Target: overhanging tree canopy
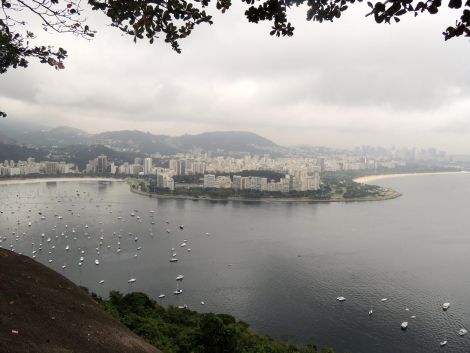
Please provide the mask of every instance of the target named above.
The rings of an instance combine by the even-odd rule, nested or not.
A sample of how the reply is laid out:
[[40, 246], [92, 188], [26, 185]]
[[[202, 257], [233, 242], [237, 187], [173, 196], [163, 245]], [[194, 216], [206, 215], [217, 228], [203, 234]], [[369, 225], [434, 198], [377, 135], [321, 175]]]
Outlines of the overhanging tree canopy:
[[[26, 21], [31, 15], [39, 17], [45, 31], [60, 33], [71, 33], [79, 37], [91, 38], [96, 34], [86, 23], [86, 19], [83, 15], [83, 6], [89, 5], [93, 10], [101, 12], [111, 20], [111, 25], [118, 28], [136, 41], [146, 39], [151, 43], [160, 38], [171, 45], [176, 52], [181, 52], [179, 44], [180, 40], [190, 35], [196, 26], [205, 23], [212, 24], [212, 16], [205, 12], [211, 0], [90, 0], [86, 1], [76, 0], [1, 0], [0, 21], [0, 74], [5, 72], [10, 68], [27, 67], [30, 58], [36, 58], [42, 63], [46, 63], [58, 69], [64, 68], [63, 60], [68, 56], [66, 50], [62, 48], [55, 49], [47, 45], [33, 45], [34, 35]], [[334, 21], [353, 4], [364, 0], [240, 0], [248, 6], [245, 15], [249, 22], [258, 23], [262, 21], [269, 21], [273, 24], [269, 35], [282, 36], [293, 36], [294, 28], [288, 19], [288, 11], [289, 7], [305, 5], [307, 9], [306, 20], [315, 22]], [[441, 0], [386, 0], [373, 3], [367, 2], [370, 10], [365, 16], [373, 16], [377, 23], [399, 22], [401, 16], [408, 14], [416, 16], [423, 13], [436, 14], [443, 5]], [[443, 33], [445, 40], [463, 35], [470, 38], [470, 0], [448, 0], [447, 7], [460, 10], [455, 24], [447, 27]], [[212, 0], [216, 4], [216, 8], [223, 13], [231, 7], [231, 0]], [[0, 116], [6, 115], [0, 111]]]

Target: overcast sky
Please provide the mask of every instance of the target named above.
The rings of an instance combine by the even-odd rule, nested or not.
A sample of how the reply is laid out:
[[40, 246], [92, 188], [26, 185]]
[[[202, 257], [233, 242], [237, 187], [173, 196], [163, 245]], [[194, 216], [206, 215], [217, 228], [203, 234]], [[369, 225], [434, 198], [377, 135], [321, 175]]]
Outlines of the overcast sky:
[[243, 16], [244, 6], [237, 2], [227, 14], [215, 16], [215, 25], [203, 25], [195, 30], [191, 37], [181, 42], [183, 54], [176, 54], [162, 40], [152, 46], [145, 41], [135, 45], [130, 37], [123, 37], [118, 30], [107, 26], [107, 17], [93, 14], [89, 24], [98, 30], [96, 38], [90, 42], [70, 36], [41, 34], [41, 41], [65, 47], [69, 52], [65, 70], [57, 71], [44, 65], [33, 64], [27, 69], [11, 70], [0, 78], [0, 107], [8, 112], [9, 119], [30, 120], [54, 126], [67, 125], [93, 132], [122, 129], [133, 129], [173, 135], [219, 130], [246, 130], [258, 133], [281, 144], [307, 144], [349, 148], [358, 145], [437, 147], [456, 153], [470, 153], [470, 40], [461, 38], [445, 42], [441, 33], [449, 25], [454, 23], [458, 13], [448, 11], [436, 16], [407, 17], [395, 25], [377, 25], [371, 17], [364, 18], [367, 8], [361, 4], [334, 23], [317, 24], [305, 21], [305, 7], [291, 11], [290, 16], [296, 29], [294, 38], [274, 38], [268, 35], [270, 24], [249, 24]]

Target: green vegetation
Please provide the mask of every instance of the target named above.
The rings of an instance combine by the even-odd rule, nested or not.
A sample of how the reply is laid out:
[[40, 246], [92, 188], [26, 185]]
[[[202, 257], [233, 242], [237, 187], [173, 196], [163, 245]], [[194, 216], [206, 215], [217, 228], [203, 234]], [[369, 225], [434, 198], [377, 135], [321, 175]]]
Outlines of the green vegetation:
[[318, 353], [334, 353], [329, 349], [318, 350], [314, 345], [298, 346], [275, 341], [268, 337], [254, 334], [246, 323], [237, 320], [232, 316], [224, 314], [200, 313], [186, 309], [181, 309], [171, 306], [164, 308], [143, 293], [133, 293], [123, 296], [120, 292], [112, 291], [106, 300], [95, 296], [96, 300], [102, 305], [104, 309], [134, 332], [161, 350], [165, 353]]
[[385, 193], [389, 190], [379, 186], [366, 184], [361, 184], [353, 181], [352, 177], [346, 174], [342, 173], [326, 173], [323, 176], [323, 182], [328, 185], [329, 185], [332, 191], [332, 194], [345, 199], [351, 199], [372, 198], [376, 197], [385, 196]]

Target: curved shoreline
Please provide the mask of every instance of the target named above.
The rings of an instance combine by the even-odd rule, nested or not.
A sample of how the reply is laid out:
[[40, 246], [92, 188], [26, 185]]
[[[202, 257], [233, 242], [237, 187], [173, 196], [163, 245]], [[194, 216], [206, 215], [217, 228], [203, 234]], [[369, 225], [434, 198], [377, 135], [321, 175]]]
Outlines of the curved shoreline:
[[410, 176], [433, 175], [445, 175], [462, 174], [466, 174], [470, 173], [470, 172], [466, 171], [458, 171], [452, 172], [436, 172], [410, 173], [388, 174], [384, 174], [372, 175], [360, 177], [353, 179], [353, 181], [358, 183], [365, 184], [369, 184], [374, 181], [395, 178], [406, 177]]
[[122, 182], [125, 180], [121, 179], [109, 178], [97, 177], [64, 177], [60, 178], [39, 178], [11, 179], [13, 178], [0, 179], [0, 185], [6, 185], [29, 184], [40, 183], [57, 182], [70, 182], [75, 181], [73, 182], [86, 181], [103, 181]]
[[197, 197], [186, 195], [167, 195], [143, 192], [143, 191], [136, 190], [130, 186], [130, 191], [138, 195], [144, 196], [152, 198], [188, 200], [197, 201], [201, 200], [205, 201], [228, 202], [226, 201], [239, 202], [270, 203], [331, 203], [335, 202], [336, 203], [340, 202], [344, 203], [357, 202], [370, 202], [390, 200], [400, 197], [402, 194], [392, 189], [388, 189], [388, 194], [381, 197], [365, 198], [339, 199], [332, 199], [324, 200], [320, 199], [298, 198], [258, 198], [260, 199], [237, 197], [217, 198], [213, 198], [206, 196]]

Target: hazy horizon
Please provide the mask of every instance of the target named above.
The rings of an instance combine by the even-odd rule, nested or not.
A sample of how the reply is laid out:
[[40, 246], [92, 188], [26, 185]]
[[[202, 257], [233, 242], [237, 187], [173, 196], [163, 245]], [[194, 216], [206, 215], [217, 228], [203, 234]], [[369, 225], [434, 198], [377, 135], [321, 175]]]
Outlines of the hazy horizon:
[[64, 46], [69, 52], [65, 70], [57, 71], [32, 60], [29, 69], [8, 70], [0, 84], [0, 107], [8, 113], [10, 120], [39, 122], [54, 126], [62, 125], [76, 127], [94, 134], [99, 131], [133, 129], [172, 136], [210, 131], [251, 131], [282, 145], [311, 145], [350, 149], [358, 145], [434, 147], [451, 153], [468, 154], [470, 149], [470, 69], [467, 64], [470, 53], [469, 40], [459, 38], [444, 42], [441, 32], [455, 20], [453, 12], [444, 9], [437, 15], [406, 16], [398, 25], [378, 25], [370, 18], [365, 18], [367, 4], [356, 4], [340, 19], [333, 23], [310, 23], [305, 20], [305, 7], [288, 11], [296, 30], [293, 38], [273, 38], [268, 35], [270, 24], [249, 24], [243, 16], [243, 5], [235, 3], [228, 13], [221, 15], [211, 9], [215, 22], [213, 26], [204, 25], [196, 29], [191, 37], [181, 42], [183, 54], [176, 54], [163, 40], [152, 46], [143, 42], [135, 44], [116, 29], [106, 25], [107, 19], [94, 13], [89, 16], [90, 27], [98, 30], [96, 39], [88, 41], [65, 35], [50, 35], [37, 28], [38, 43]]

